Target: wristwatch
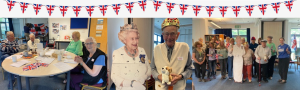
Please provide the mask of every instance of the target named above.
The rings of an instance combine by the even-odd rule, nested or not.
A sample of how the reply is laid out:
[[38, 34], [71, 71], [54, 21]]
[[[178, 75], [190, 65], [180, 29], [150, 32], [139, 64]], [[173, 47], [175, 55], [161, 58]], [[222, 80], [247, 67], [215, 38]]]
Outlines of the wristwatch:
[[131, 83], [131, 85], [129, 86], [134, 87], [132, 85], [135, 80], [132, 80]]
[[182, 76], [182, 78], [180, 79], [184, 79], [184, 76], [182, 74], [178, 74]]

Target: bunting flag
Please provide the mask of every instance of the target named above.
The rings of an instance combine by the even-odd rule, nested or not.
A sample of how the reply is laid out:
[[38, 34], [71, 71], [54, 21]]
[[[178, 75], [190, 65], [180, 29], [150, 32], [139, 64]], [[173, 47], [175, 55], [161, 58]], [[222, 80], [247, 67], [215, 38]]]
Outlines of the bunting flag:
[[116, 14], [118, 15], [120, 7], [121, 4], [113, 4], [112, 6]]
[[267, 4], [262, 4], [258, 5], [258, 6], [262, 14], [264, 15], [267, 8], [267, 6], [266, 8]]
[[182, 15], [184, 15], [185, 11], [186, 12], [188, 5], [184, 4], [181, 4], [179, 5], [181, 10]]
[[233, 11], [236, 16], [237, 17], [240, 11], [241, 6], [232, 6]]
[[175, 3], [170, 3], [168, 2], [166, 3], [169, 14], [170, 14], [172, 10], [174, 7]]
[[138, 3], [141, 8], [141, 10], [142, 8], [144, 12], [146, 7], [146, 1], [148, 0], [144, 0], [142, 1], [138, 1]]
[[294, 0], [289, 0], [291, 1], [284, 1], [284, 2], [286, 6], [289, 10], [291, 13], [291, 11], [293, 4]]
[[206, 6], [206, 10], [209, 15], [209, 18], [214, 10], [215, 6]]
[[130, 3], [125, 3], [125, 4], [126, 7], [131, 14], [132, 10], [132, 9], [134, 5], [134, 2], [128, 2]]
[[42, 4], [33, 4], [34, 11], [36, 12], [36, 16], [37, 15], [42, 6]]
[[30, 3], [20, 2], [20, 6], [23, 14], [26, 10], [26, 7], [27, 9], [29, 4]]
[[162, 3], [162, 1], [153, 0], [155, 1], [153, 1], [154, 5], [155, 11], [157, 11], [161, 5]]
[[55, 5], [46, 5], [46, 7], [49, 15], [50, 17], [53, 12], [55, 7]]
[[296, 52], [297, 49], [297, 45], [296, 34], [294, 34], [292, 47]]
[[67, 9], [68, 11], [69, 6], [61, 6], [59, 7], [61, 12], [61, 13], [63, 16], [64, 18], [64, 14], [65, 16]]
[[73, 10], [76, 16], [77, 18], [82, 7], [80, 6], [73, 6]]
[[252, 14], [252, 13], [254, 5], [249, 5], [245, 6], [246, 10], [250, 17]]
[[86, 9], [90, 17], [91, 17], [92, 14], [94, 10], [94, 6], [86, 6]]
[[6, 3], [7, 1], [8, 8], [10, 12], [11, 10], [12, 9], [16, 2], [16, 1], [7, 0]]
[[219, 6], [219, 7], [220, 12], [222, 16], [223, 18], [226, 13], [228, 6]]
[[104, 17], [108, 6], [109, 5], [100, 5], [99, 7], [101, 12], [103, 15]]
[[193, 10], [196, 16], [199, 14], [199, 10], [200, 11], [202, 6], [198, 5], [193, 5]]
[[280, 6], [281, 3], [279, 2], [275, 3], [271, 3], [272, 7], [276, 13], [277, 15], [278, 13]]

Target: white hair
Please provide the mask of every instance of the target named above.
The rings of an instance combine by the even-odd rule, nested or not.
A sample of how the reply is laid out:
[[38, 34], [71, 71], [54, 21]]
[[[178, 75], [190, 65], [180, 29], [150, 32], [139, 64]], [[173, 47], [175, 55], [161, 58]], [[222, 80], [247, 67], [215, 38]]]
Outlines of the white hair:
[[30, 36], [34, 36], [35, 38], [35, 35], [33, 34], [28, 35]]
[[11, 36], [9, 35], [15, 34], [11, 31], [8, 31], [6, 34], [6, 36]]
[[95, 38], [91, 37], [88, 37], [85, 41], [85, 42], [90, 39], [92, 40], [95, 45], [97, 43]]

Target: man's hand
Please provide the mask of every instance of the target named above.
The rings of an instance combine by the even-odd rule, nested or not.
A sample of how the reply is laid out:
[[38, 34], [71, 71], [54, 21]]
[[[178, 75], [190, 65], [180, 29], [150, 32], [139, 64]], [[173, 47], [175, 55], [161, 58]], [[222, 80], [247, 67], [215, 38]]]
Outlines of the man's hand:
[[16, 48], [17, 47], [13, 47], [14, 51]]
[[162, 74], [158, 75], [157, 79], [158, 78], [161, 83], [162, 81]]
[[286, 51], [289, 52], [289, 49], [287, 47]]
[[4, 45], [3, 43], [3, 47], [6, 47], [5, 43]]
[[273, 52], [276, 52], [274, 49]]
[[171, 82], [171, 86], [175, 85], [178, 81], [182, 79], [182, 75], [175, 74], [171, 74], [171, 75], [173, 78]]
[[256, 58], [259, 60], [261, 60], [261, 58], [259, 57]]

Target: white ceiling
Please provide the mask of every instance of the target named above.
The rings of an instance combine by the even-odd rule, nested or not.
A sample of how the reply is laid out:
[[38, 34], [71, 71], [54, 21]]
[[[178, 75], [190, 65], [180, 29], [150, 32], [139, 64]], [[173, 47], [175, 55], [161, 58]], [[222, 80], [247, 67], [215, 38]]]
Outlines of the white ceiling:
[[207, 20], [211, 20], [217, 24], [241, 24], [254, 23], [258, 20], [261, 19], [261, 21], [281, 21], [288, 20], [288, 22], [293, 23], [300, 23], [300, 18], [206, 18]]
[[[192, 18], [178, 18], [180, 22], [180, 29], [192, 29]], [[154, 18], [154, 26], [159, 29], [161, 29], [161, 26], [162, 22], [167, 18]]]

